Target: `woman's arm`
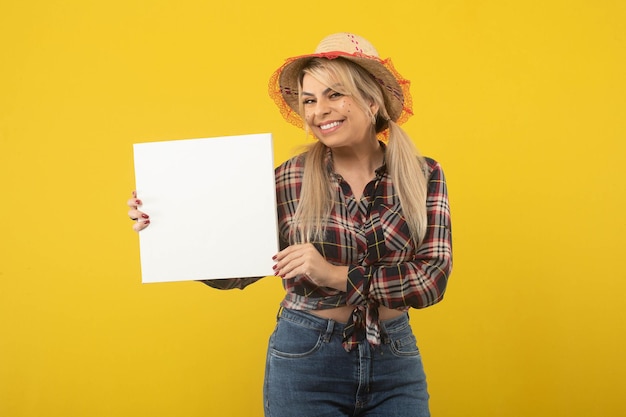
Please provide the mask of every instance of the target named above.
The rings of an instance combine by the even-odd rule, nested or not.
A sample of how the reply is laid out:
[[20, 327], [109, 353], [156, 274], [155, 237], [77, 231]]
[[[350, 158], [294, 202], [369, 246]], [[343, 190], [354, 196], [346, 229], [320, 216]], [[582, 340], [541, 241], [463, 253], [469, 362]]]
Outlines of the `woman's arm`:
[[424, 308], [439, 302], [443, 297], [452, 267], [452, 249], [450, 211], [444, 174], [440, 166], [435, 164], [429, 177], [427, 201], [427, 212], [428, 224], [425, 236], [412, 260], [393, 265], [373, 266], [351, 265], [348, 270], [347, 287], [347, 304], [358, 305], [365, 305], [373, 300], [389, 308], [411, 307], [416, 308]]

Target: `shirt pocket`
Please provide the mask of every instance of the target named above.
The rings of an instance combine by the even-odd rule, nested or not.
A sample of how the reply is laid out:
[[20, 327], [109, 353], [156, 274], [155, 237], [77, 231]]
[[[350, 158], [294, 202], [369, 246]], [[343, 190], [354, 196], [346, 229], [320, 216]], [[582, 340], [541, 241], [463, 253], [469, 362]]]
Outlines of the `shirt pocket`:
[[413, 245], [408, 226], [404, 217], [399, 202], [391, 205], [381, 205], [379, 213], [379, 224], [384, 240], [384, 245], [388, 251], [395, 252], [395, 255], [410, 254], [413, 252]]

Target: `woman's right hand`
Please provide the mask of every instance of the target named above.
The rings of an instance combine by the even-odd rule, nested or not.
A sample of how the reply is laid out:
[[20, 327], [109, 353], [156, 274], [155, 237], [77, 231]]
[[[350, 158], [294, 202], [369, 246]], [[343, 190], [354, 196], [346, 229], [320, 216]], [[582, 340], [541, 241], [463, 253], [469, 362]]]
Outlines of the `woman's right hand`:
[[133, 225], [133, 230], [139, 232], [147, 227], [150, 223], [149, 216], [138, 209], [142, 204], [141, 200], [138, 199], [136, 191], [132, 191], [132, 196], [134, 197], [128, 200], [127, 204], [130, 208], [127, 215], [136, 222]]

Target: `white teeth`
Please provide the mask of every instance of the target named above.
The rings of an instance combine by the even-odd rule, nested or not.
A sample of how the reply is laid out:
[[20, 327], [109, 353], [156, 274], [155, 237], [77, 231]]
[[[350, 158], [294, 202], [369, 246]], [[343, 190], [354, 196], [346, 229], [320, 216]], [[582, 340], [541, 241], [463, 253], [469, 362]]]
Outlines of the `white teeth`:
[[335, 122], [327, 123], [329, 124], [320, 125], [320, 129], [325, 130], [335, 127], [341, 124], [340, 122], [336, 121]]

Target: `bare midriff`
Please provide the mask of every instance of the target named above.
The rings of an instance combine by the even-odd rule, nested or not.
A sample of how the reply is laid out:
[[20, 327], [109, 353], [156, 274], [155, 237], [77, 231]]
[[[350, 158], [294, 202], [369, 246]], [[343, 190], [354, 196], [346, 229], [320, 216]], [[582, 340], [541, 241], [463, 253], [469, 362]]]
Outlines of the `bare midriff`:
[[[319, 317], [333, 320], [340, 323], [347, 323], [355, 307], [346, 305], [344, 306], [330, 309], [318, 310], [312, 310], [311, 313]], [[406, 312], [388, 308], [383, 306], [378, 306], [379, 314], [379, 319], [380, 321], [391, 319], [405, 314]]]

